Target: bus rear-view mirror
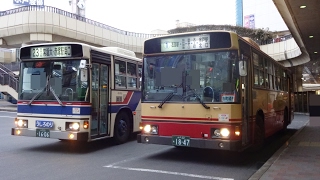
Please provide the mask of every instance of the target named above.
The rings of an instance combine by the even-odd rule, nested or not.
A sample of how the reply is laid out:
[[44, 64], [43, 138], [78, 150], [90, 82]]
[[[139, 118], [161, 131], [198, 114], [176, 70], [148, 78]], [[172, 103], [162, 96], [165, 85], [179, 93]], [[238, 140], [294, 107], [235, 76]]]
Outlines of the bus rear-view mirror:
[[246, 61], [239, 61], [239, 75], [242, 76], [246, 76], [247, 74], [247, 65]]
[[80, 78], [81, 82], [86, 82], [88, 79], [88, 74], [87, 69], [81, 68], [80, 71]]
[[86, 68], [86, 60], [81, 60], [80, 63], [79, 68], [81, 69]]

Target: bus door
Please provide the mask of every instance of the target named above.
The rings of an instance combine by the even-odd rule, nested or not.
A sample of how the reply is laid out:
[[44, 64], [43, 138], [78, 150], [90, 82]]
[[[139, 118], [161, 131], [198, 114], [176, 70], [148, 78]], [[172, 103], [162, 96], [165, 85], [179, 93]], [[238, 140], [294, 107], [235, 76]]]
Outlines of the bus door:
[[92, 112], [91, 110], [92, 117], [91, 132], [91, 136], [103, 136], [108, 134], [109, 132], [109, 126], [108, 128], [109, 122], [109, 113], [108, 115], [109, 106], [108, 108], [109, 102], [109, 67], [111, 66], [103, 64], [93, 63], [92, 66], [92, 82], [91, 80], [92, 86]]
[[[240, 76], [240, 86], [241, 94], [242, 114], [242, 140], [242, 145], [245, 146], [249, 143], [252, 136], [252, 131], [250, 128], [250, 122], [252, 122], [250, 114], [251, 114], [250, 105], [250, 88], [251, 90], [250, 83], [251, 72], [250, 69], [250, 56], [243, 54], [243, 52], [241, 52], [241, 56], [243, 56], [239, 59], [246, 62], [247, 63], [243, 65], [245, 65], [247, 70], [247, 75], [243, 76]], [[241, 68], [241, 65], [238, 67]]]

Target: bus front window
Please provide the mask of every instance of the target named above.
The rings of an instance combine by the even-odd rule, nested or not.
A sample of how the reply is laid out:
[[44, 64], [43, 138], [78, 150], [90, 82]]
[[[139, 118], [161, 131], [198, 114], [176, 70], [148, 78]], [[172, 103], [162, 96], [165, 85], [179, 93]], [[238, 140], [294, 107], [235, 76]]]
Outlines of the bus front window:
[[239, 77], [237, 61], [237, 51], [226, 51], [222, 52], [215, 52], [186, 54], [179, 54], [150, 57], [144, 58], [143, 81], [143, 94], [142, 101], [149, 102], [173, 101], [177, 102], [181, 101], [192, 102], [198, 102], [199, 99], [205, 103], [223, 103], [238, 102]]
[[50, 61], [47, 60], [43, 61], [27, 61], [21, 63], [21, 75], [19, 93], [19, 100], [32, 100], [34, 97], [34, 100], [55, 100], [59, 99], [61, 101], [86, 101], [87, 85], [88, 83], [80, 80], [80, 71], [79, 67], [80, 63], [80, 60]]

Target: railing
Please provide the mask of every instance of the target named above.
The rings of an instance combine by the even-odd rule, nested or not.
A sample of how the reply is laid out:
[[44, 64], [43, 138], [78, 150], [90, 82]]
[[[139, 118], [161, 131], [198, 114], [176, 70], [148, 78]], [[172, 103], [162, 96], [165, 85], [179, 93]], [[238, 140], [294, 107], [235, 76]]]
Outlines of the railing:
[[165, 34], [152, 34], [138, 33], [127, 31], [122, 30], [112, 27], [108, 25], [103, 24], [99, 22], [86, 18], [79, 15], [62, 10], [54, 7], [48, 6], [24, 6], [22, 7], [21, 7], [13, 9], [0, 12], [0, 17], [18, 13], [22, 12], [31, 11], [40, 11], [51, 12], [75, 19], [79, 20], [80, 21], [85, 22], [98, 27], [105, 29], [121, 34], [129, 36], [139, 37], [144, 38], [148, 38], [160, 36], [162, 36]]
[[18, 89], [18, 80], [13, 74], [11, 70], [6, 67], [2, 64], [0, 62], [0, 84], [3, 85], [7, 85], [17, 91]]
[[1, 63], [0, 62], [0, 67], [4, 68], [2, 69], [7, 68], [5, 69], [9, 72], [15, 71], [19, 71], [20, 69], [20, 62], [12, 62], [7, 64]]
[[[0, 68], [7, 73], [13, 73], [11, 72], [19, 70], [19, 63], [13, 63], [15, 64], [9, 63], [11, 64], [6, 64], [0, 63]], [[9, 65], [11, 68], [8, 68]]]

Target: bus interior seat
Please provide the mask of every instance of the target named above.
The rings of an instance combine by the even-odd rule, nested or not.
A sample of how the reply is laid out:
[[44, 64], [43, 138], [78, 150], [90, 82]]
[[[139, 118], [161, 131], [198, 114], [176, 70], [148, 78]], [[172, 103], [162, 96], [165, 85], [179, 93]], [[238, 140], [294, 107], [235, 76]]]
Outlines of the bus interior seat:
[[208, 101], [212, 102], [214, 97], [214, 92], [212, 87], [208, 86], [204, 88], [203, 93], [203, 99], [204, 101]]

